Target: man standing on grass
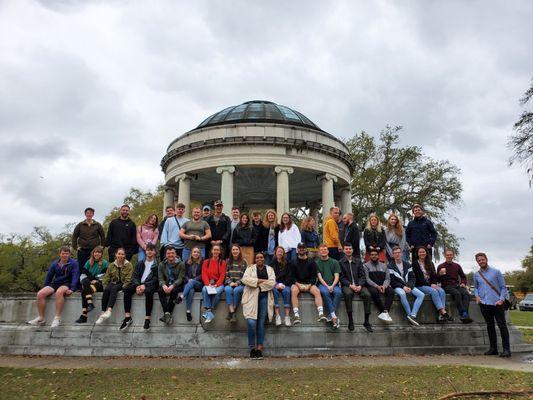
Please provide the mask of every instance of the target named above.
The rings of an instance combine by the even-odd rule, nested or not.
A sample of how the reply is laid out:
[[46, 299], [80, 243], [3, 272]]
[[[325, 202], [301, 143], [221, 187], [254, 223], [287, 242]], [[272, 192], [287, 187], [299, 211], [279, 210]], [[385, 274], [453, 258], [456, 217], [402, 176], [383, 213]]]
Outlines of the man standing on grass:
[[481, 312], [485, 320], [490, 343], [490, 348], [484, 355], [498, 355], [497, 346], [497, 336], [495, 328], [495, 320], [499, 328], [502, 341], [503, 350], [499, 357], [511, 357], [509, 333], [506, 323], [504, 303], [508, 296], [508, 292], [503, 275], [498, 269], [489, 266], [486, 253], [476, 253], [475, 258], [480, 268], [474, 275], [474, 282], [476, 302], [480, 307]]

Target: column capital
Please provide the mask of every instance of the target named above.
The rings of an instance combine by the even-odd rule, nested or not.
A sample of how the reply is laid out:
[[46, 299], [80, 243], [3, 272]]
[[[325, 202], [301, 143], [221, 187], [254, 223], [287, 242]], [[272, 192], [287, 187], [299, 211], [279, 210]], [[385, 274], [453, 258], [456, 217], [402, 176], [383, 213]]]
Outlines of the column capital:
[[163, 187], [166, 192], [168, 190], [175, 191], [175, 186], [168, 185], [164, 185]]
[[327, 173], [325, 173], [325, 174], [317, 176], [317, 180], [322, 181], [330, 181], [337, 182], [338, 180], [339, 179], [335, 176], [331, 174]]
[[285, 172], [289, 174], [293, 174], [294, 173], [294, 169], [292, 167], [284, 166], [275, 166], [274, 170], [276, 174], [280, 174], [281, 172]]
[[178, 183], [181, 181], [188, 180], [192, 180], [193, 178], [193, 176], [189, 174], [185, 173], [180, 175], [179, 175], [175, 177], [175, 182]]
[[231, 174], [235, 173], [236, 170], [234, 166], [222, 166], [216, 168], [216, 173], [218, 174], [222, 174], [223, 172], [227, 172]]

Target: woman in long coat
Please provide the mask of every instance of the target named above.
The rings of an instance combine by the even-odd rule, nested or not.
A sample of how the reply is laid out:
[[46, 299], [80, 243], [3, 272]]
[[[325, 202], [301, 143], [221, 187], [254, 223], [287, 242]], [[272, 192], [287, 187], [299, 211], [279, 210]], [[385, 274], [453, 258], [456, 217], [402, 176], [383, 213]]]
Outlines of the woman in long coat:
[[248, 344], [251, 350], [250, 355], [250, 359], [263, 359], [262, 353], [265, 334], [265, 320], [268, 316], [269, 321], [271, 321], [274, 313], [274, 301], [272, 291], [276, 282], [273, 268], [265, 264], [265, 257], [263, 253], [257, 253], [255, 256], [255, 263], [246, 269], [241, 281], [245, 286], [241, 302], [244, 316], [247, 322], [248, 330]]

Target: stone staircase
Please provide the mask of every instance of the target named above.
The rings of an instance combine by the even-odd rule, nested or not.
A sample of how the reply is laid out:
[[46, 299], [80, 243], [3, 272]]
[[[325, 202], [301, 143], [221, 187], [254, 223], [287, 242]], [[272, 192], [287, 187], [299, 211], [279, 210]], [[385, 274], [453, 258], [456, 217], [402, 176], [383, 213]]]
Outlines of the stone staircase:
[[[92, 356], [244, 356], [248, 353], [245, 321], [240, 311], [238, 323], [231, 324], [225, 320], [227, 309], [224, 299], [218, 304], [214, 321], [207, 325], [200, 321], [202, 301], [200, 294], [195, 294], [192, 311], [193, 321], [186, 321], [184, 302], [176, 306], [173, 315], [174, 323], [169, 327], [158, 321], [163, 312], [156, 294], [154, 301], [151, 329], [146, 333], [143, 328], [144, 312], [144, 298], [134, 296], [132, 308], [133, 325], [125, 332], [119, 331], [118, 327], [123, 318], [122, 295], [118, 299], [111, 318], [105, 324], [97, 326], [93, 324], [99, 314], [101, 294], [94, 295], [96, 309], [90, 314], [88, 324], [74, 324], [81, 311], [80, 293], [76, 293], [66, 300], [60, 327], [53, 329], [49, 327], [54, 315], [54, 298], [48, 298], [46, 317], [47, 326], [37, 327], [27, 325], [26, 321], [36, 317], [35, 294], [0, 294], [0, 354]], [[377, 319], [377, 308], [372, 310], [371, 322], [375, 332], [369, 333], [362, 327], [363, 317], [363, 303], [359, 300], [354, 300], [355, 332], [347, 330], [347, 320], [343, 301], [337, 314], [341, 319], [341, 328], [336, 330], [316, 321], [317, 313], [311, 296], [305, 295], [300, 302], [301, 325], [291, 327], [268, 325], [265, 342], [266, 354], [278, 356], [319, 354], [353, 354], [376, 355], [411, 354], [480, 354], [488, 348], [488, 339], [485, 326], [477, 305], [472, 301], [470, 309], [474, 323], [465, 326], [460, 322], [453, 303], [448, 308], [456, 322], [443, 325], [436, 323], [436, 312], [428, 295], [418, 315], [421, 327], [411, 327], [407, 321], [401, 303], [396, 298], [391, 313], [394, 323], [386, 325]], [[533, 351], [533, 346], [523, 343], [522, 334], [510, 325], [512, 351]]]

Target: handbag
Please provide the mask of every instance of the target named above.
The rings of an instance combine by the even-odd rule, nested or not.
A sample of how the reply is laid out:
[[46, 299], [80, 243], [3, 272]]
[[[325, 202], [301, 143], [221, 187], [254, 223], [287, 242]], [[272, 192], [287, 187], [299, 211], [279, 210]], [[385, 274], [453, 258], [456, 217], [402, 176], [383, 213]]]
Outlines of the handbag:
[[[487, 279], [485, 277], [481, 271], [479, 271], [479, 274], [481, 277], [494, 292], [499, 296], [501, 295], [501, 292]], [[511, 304], [509, 300], [508, 299], [504, 299], [503, 308], [506, 310], [510, 309]]]

